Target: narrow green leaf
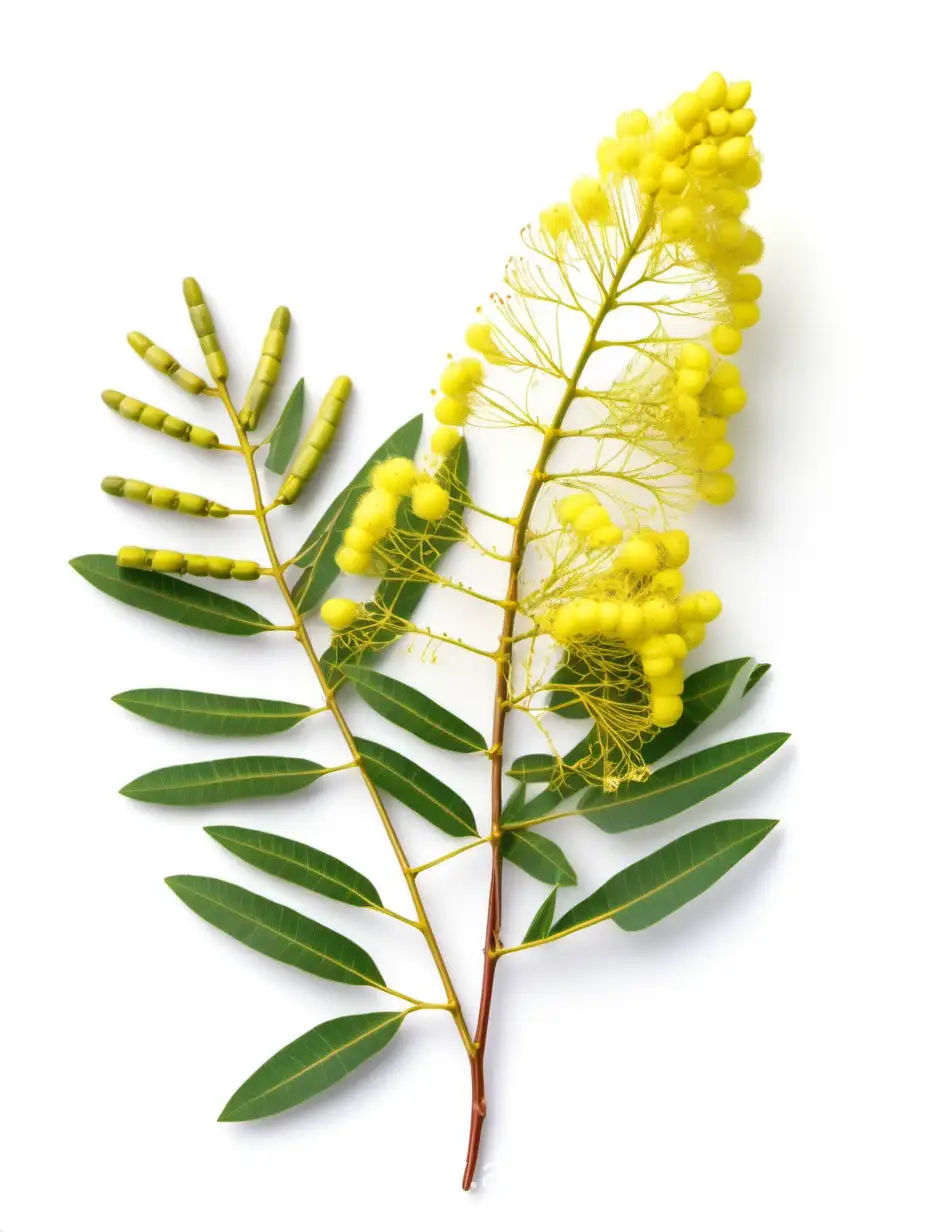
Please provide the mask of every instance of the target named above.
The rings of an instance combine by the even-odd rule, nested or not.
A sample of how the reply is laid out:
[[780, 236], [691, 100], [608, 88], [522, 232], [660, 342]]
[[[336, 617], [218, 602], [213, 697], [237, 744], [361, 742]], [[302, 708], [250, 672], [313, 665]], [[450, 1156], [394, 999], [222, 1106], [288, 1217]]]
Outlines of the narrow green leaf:
[[422, 426], [422, 416], [418, 414], [401, 427], [377, 448], [325, 512], [296, 555], [294, 563], [305, 570], [293, 589], [293, 597], [300, 611], [305, 613], [315, 608], [339, 574], [335, 559], [344, 532], [350, 524], [354, 505], [368, 485], [370, 472], [376, 464], [392, 456], [412, 457], [417, 448]]
[[759, 765], [784, 744], [789, 737], [787, 733], [767, 733], [716, 745], [668, 764], [653, 773], [645, 782], [625, 782], [614, 792], [609, 793], [594, 787], [585, 792], [577, 806], [577, 811], [608, 833], [616, 833], [656, 823], [682, 812], [725, 788]]
[[447, 785], [401, 754], [370, 740], [355, 738], [365, 771], [377, 787], [389, 793], [447, 834], [459, 837], [478, 837], [473, 813], [468, 803]]
[[577, 876], [565, 854], [559, 846], [551, 840], [530, 829], [505, 832], [502, 839], [502, 852], [505, 858], [536, 879], [550, 885], [565, 885], [572, 886], [577, 884]]
[[309, 707], [293, 703], [167, 688], [144, 688], [116, 694], [112, 700], [128, 710], [154, 722], [183, 730], [205, 734], [228, 736], [259, 736], [278, 732], [291, 728], [310, 713]]
[[[377, 588], [374, 601], [364, 607], [368, 621], [363, 652], [359, 653], [350, 632], [343, 636], [336, 635], [322, 658], [328, 681], [334, 687], [340, 683], [344, 666], [379, 653], [402, 636], [391, 625], [391, 621], [409, 621], [430, 582], [384, 579]], [[438, 521], [426, 523], [412, 514], [407, 501], [403, 503], [397, 517], [397, 532], [405, 534], [416, 559], [426, 570], [434, 569], [441, 557], [453, 543], [460, 540], [461, 518], [469, 467], [466, 441], [462, 440], [437, 473], [436, 479], [449, 490], [451, 497], [447, 515]]]
[[280, 795], [298, 791], [311, 785], [326, 769], [315, 762], [298, 758], [271, 756], [243, 756], [160, 768], [139, 777], [121, 788], [121, 793], [132, 798], [153, 803], [181, 806], [201, 805], [254, 797]]
[[753, 670], [744, 689], [744, 695], [747, 695], [766, 674], [770, 670], [771, 664], [767, 663], [760, 663]]
[[546, 897], [533, 918], [522, 940], [522, 944], [524, 944], [543, 939], [548, 935], [552, 925], [556, 907], [557, 885], [547, 897]]
[[290, 460], [299, 439], [304, 411], [305, 387], [302, 376], [293, 389], [273, 431], [265, 464], [267, 469], [277, 474], [283, 474]]
[[486, 752], [486, 742], [479, 732], [420, 691], [398, 680], [357, 664], [346, 664], [343, 670], [345, 675], [355, 686], [362, 699], [384, 718], [411, 732], [428, 743], [457, 752]]
[[659, 730], [642, 746], [642, 753], [647, 763], [651, 765], [676, 748], [719, 709], [729, 696], [734, 696], [733, 690], [751, 662], [748, 657], [715, 663], [692, 674], [686, 679], [682, 696], [684, 710], [680, 719], [673, 726]]
[[219, 1116], [220, 1121], [248, 1121], [276, 1114], [307, 1100], [332, 1086], [387, 1045], [396, 1034], [405, 1017], [405, 1012], [375, 1012], [337, 1018], [321, 1024], [293, 1041], [263, 1064], [233, 1095]]
[[207, 826], [204, 831], [231, 852], [257, 868], [307, 889], [344, 903], [366, 908], [383, 906], [378, 891], [366, 877], [337, 858], [295, 840], [261, 831], [232, 826]]
[[706, 890], [763, 840], [778, 822], [771, 820], [724, 820], [707, 825], [677, 839], [650, 855], [634, 863], [611, 878], [591, 895], [574, 906], [550, 927], [550, 936], [610, 917], [626, 931], [637, 931], [656, 923]]
[[519, 815], [524, 805], [527, 792], [526, 783], [519, 783], [515, 790], [511, 793], [503, 805], [500, 820], [503, 823]]
[[317, 976], [345, 984], [383, 986], [383, 977], [370, 955], [352, 940], [285, 906], [255, 894], [235, 884], [212, 878], [193, 876], [174, 876], [166, 879], [166, 883], [181, 900], [204, 920], [258, 952]]
[[116, 556], [92, 554], [74, 558], [69, 562], [76, 571], [96, 588], [126, 604], [192, 627], [230, 635], [247, 636], [262, 632], [275, 627], [264, 617], [243, 603], [169, 575], [116, 567]]
[[[511, 777], [527, 783], [543, 782], [547, 783], [558, 768], [558, 760], [552, 753], [523, 755], [515, 759], [507, 773]], [[596, 753], [599, 748], [599, 739], [595, 726], [563, 757], [563, 768], [566, 776], [570, 777], [571, 767], [587, 761], [591, 754]]]

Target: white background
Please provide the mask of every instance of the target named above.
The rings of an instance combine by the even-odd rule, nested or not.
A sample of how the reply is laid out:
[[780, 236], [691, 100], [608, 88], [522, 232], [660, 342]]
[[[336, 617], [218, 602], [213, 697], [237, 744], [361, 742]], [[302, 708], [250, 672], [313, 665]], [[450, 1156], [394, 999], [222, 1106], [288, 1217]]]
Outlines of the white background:
[[[915, 592], [924, 513], [915, 482], [914, 293], [909, 248], [924, 242], [924, 207], [908, 167], [925, 157], [911, 124], [913, 15], [900, 1], [873, 6], [754, 2], [731, 10], [677, 3], [241, 4], [6, 4], [4, 12], [3, 377], [6, 766], [3, 859], [3, 1092], [0, 1215], [2, 1232], [294, 1229], [413, 1221], [450, 1229], [585, 1226], [672, 1230], [913, 1229], [914, 972], [925, 968], [915, 937], [916, 856], [912, 731], [922, 708], [914, 675], [925, 642]], [[557, 825], [588, 887], [659, 842], [716, 816], [780, 816], [779, 831], [708, 896], [644, 935], [604, 926], [501, 966], [488, 1067], [490, 1114], [477, 1189], [459, 1192], [470, 1096], [462, 1049], [442, 1015], [414, 1015], [389, 1053], [320, 1103], [251, 1127], [215, 1123], [226, 1097], [269, 1054], [322, 1018], [383, 1004], [377, 993], [319, 982], [244, 949], [196, 920], [161, 883], [165, 874], [195, 872], [230, 877], [303, 907], [371, 948], [391, 982], [426, 996], [439, 992], [415, 935], [388, 921], [303, 896], [238, 863], [201, 832], [206, 817], [132, 804], [116, 790], [154, 766], [245, 750], [145, 724], [107, 700], [122, 689], [166, 684], [314, 701], [305, 665], [287, 638], [216, 639], [119, 607], [68, 570], [68, 557], [134, 543], [256, 552], [248, 527], [188, 522], [104, 499], [97, 481], [115, 471], [236, 501], [245, 495], [234, 456], [200, 455], [105, 412], [97, 391], [114, 385], [211, 425], [217, 408], [191, 403], [138, 363], [122, 339], [134, 327], [196, 364], [179, 285], [188, 272], [203, 282], [239, 376], [248, 373], [273, 306], [287, 302], [296, 315], [286, 381], [304, 372], [316, 398], [339, 371], [353, 375], [358, 393], [317, 496], [326, 501], [388, 430], [428, 405], [440, 365], [499, 276], [521, 226], [593, 165], [593, 150], [622, 108], [657, 108], [714, 69], [753, 79], [766, 172], [751, 218], [766, 236], [764, 320], [744, 350], [752, 404], [735, 426], [741, 496], [734, 505], [693, 518], [694, 576], [726, 598], [703, 659], [753, 653], [775, 667], [728, 733], [791, 729], [787, 750], [725, 796], [660, 829], [610, 839], [578, 821]], [[263, 824], [334, 851], [371, 874], [389, 903], [403, 907], [403, 888], [359, 786], [339, 778], [261, 809], [215, 808], [207, 820]], [[471, 1017], [478, 988], [486, 864], [475, 854], [422, 879]], [[443, 651], [436, 668], [399, 654], [388, 663], [485, 728], [489, 721], [487, 674]], [[272, 741], [280, 752], [340, 760], [336, 737], [318, 719]], [[504, 503], [497, 436], [476, 441], [475, 495]], [[486, 779], [478, 764], [436, 756], [439, 767], [485, 817]], [[516, 937], [540, 900], [540, 886], [511, 870], [506, 911]], [[419, 860], [448, 848], [423, 821], [397, 810], [403, 835]], [[492, 643], [493, 622], [458, 608], [438, 617]], [[287, 543], [298, 544], [313, 515], [302, 506], [280, 518]], [[380, 721], [349, 705], [360, 733], [386, 736]], [[413, 755], [423, 749], [394, 729], [389, 741]], [[270, 614], [273, 595], [235, 592]]]

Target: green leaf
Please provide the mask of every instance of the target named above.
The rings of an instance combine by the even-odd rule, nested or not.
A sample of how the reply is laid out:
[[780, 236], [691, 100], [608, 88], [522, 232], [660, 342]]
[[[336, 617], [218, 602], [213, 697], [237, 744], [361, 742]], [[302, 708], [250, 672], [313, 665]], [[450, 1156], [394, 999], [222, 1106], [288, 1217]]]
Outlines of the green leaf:
[[567, 857], [558, 845], [549, 839], [528, 829], [505, 832], [502, 838], [502, 852], [505, 858], [536, 879], [550, 885], [577, 885], [577, 876]]
[[273, 624], [247, 605], [169, 575], [116, 567], [116, 556], [92, 554], [72, 559], [69, 563], [86, 580], [103, 592], [129, 605], [189, 626], [229, 635], [248, 636], [274, 628]]
[[300, 377], [293, 389], [272, 433], [268, 452], [265, 463], [267, 469], [277, 474], [283, 474], [290, 460], [298, 442], [303, 418], [305, 393], [304, 378]]
[[366, 877], [337, 858], [295, 840], [261, 831], [232, 826], [207, 826], [204, 831], [231, 852], [257, 868], [307, 889], [344, 903], [366, 908], [383, 906], [378, 891]]
[[616, 874], [590, 896], [574, 906], [551, 927], [549, 935], [555, 937], [562, 932], [611, 917], [617, 925], [628, 931], [637, 931], [656, 923], [706, 890], [756, 846], [777, 825], [775, 820], [725, 820], [710, 824], [681, 837]]
[[507, 799], [503, 805], [500, 818], [502, 824], [519, 814], [524, 806], [527, 790], [525, 783], [520, 783]]
[[743, 695], [747, 695], [766, 674], [770, 669], [771, 665], [768, 663], [757, 664], [751, 673], [747, 683], [744, 688]]
[[405, 1017], [405, 1011], [358, 1014], [333, 1019], [319, 1025], [290, 1043], [261, 1066], [233, 1095], [219, 1116], [220, 1121], [247, 1121], [276, 1114], [307, 1100], [332, 1086], [387, 1045], [396, 1034]]
[[312, 712], [307, 707], [293, 703], [166, 688], [144, 688], [116, 694], [112, 700], [132, 712], [157, 723], [183, 730], [205, 734], [228, 736], [259, 736], [278, 732], [291, 728]]
[[355, 686], [362, 699], [384, 718], [411, 732], [428, 743], [457, 752], [487, 752], [486, 742], [479, 732], [420, 691], [398, 680], [357, 664], [345, 664], [344, 674]]
[[[507, 773], [511, 777], [527, 783], [548, 782], [558, 767], [558, 760], [552, 753], [523, 755], [515, 759]], [[571, 778], [571, 767], [589, 758], [590, 754], [596, 752], [601, 746], [594, 726], [563, 758], [563, 769], [566, 777]]]
[[548, 935], [552, 925], [556, 906], [557, 886], [555, 887], [543, 902], [533, 918], [522, 940], [522, 944], [524, 944], [543, 939]]
[[[344, 665], [379, 653], [402, 636], [391, 625], [390, 620], [409, 620], [430, 583], [426, 581], [384, 579], [377, 588], [374, 601], [366, 605], [364, 611], [368, 626], [365, 630], [366, 646], [360, 654], [350, 631], [344, 636], [336, 635], [322, 658], [328, 682], [333, 686], [340, 684]], [[437, 522], [425, 522], [412, 514], [408, 500], [401, 505], [395, 529], [414, 547], [416, 560], [427, 570], [433, 569], [451, 544], [460, 540], [461, 517], [468, 476], [468, 456], [466, 442], [462, 440], [437, 473], [436, 479], [451, 492], [448, 513]]]
[[350, 524], [354, 505], [368, 485], [370, 472], [376, 464], [392, 456], [413, 456], [417, 448], [422, 426], [422, 416], [418, 414], [401, 427], [376, 449], [349, 483], [335, 499], [323, 515], [296, 555], [293, 563], [305, 569], [293, 589], [293, 597], [300, 611], [304, 613], [316, 607], [338, 575], [339, 569], [335, 562], [335, 555], [341, 545], [342, 536]]
[[174, 876], [166, 879], [166, 883], [183, 902], [202, 918], [227, 934], [258, 952], [317, 976], [345, 984], [383, 986], [383, 977], [370, 955], [350, 939], [283, 905], [255, 894], [240, 886], [217, 879], [197, 876]]
[[682, 812], [725, 788], [759, 765], [784, 744], [789, 737], [787, 733], [768, 733], [719, 744], [682, 758], [657, 770], [645, 782], [627, 782], [611, 793], [592, 787], [581, 797], [576, 810], [606, 832], [616, 833], [656, 823]]
[[[566, 657], [549, 680], [550, 691], [545, 701], [546, 706], [561, 718], [578, 720], [589, 719], [589, 713], [577, 695], [576, 688], [598, 683], [588, 672], [578, 671]], [[556, 685], [570, 685], [567, 689], [558, 689]]]
[[369, 740], [356, 737], [355, 741], [362, 759], [363, 767], [378, 789], [386, 791], [447, 834], [459, 837], [479, 837], [471, 807], [447, 785], [401, 754]]
[[686, 679], [682, 696], [684, 708], [682, 716], [673, 726], [658, 731], [642, 745], [642, 752], [646, 762], [652, 764], [676, 748], [703, 723], [714, 714], [729, 696], [733, 696], [733, 690], [751, 661], [748, 657], [715, 663], [692, 674]]
[[243, 756], [160, 768], [139, 777], [121, 788], [121, 793], [132, 798], [153, 803], [181, 806], [201, 805], [254, 797], [288, 794], [310, 786], [325, 769], [315, 762], [298, 758], [271, 756]]

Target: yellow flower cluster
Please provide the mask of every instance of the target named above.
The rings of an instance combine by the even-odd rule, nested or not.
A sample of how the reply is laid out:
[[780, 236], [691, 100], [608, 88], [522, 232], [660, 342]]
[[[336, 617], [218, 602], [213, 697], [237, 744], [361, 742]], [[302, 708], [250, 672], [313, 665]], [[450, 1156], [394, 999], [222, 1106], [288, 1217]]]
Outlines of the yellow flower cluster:
[[591, 492], [578, 492], [561, 500], [557, 506], [557, 515], [562, 525], [570, 528], [585, 546], [592, 550], [611, 547], [621, 542], [623, 535], [623, 529], [612, 522], [607, 511]]
[[[544, 628], [563, 646], [598, 638], [621, 643], [638, 656], [650, 696], [650, 719], [655, 726], [671, 726], [682, 715], [683, 659], [704, 640], [706, 624], [721, 613], [721, 600], [711, 591], [682, 595], [684, 581], [682, 569], [690, 553], [687, 533], [677, 530], [661, 532], [644, 529], [623, 544], [613, 568], [590, 583], [586, 594], [559, 605], [545, 617]], [[586, 509], [571, 520], [574, 530]]]
[[740, 412], [748, 402], [738, 367], [727, 359], [715, 360], [704, 344], [692, 342], [682, 344], [676, 356], [676, 368], [671, 385], [670, 421], [675, 437], [691, 443], [699, 473], [696, 490], [710, 503], [721, 504], [731, 500], [735, 493], [735, 480], [726, 470], [736, 455], [733, 447], [726, 439], [728, 417]]
[[[475, 357], [469, 356], [459, 360], [451, 360], [442, 373], [439, 384], [443, 396], [435, 406], [435, 418], [441, 426], [432, 435], [431, 446], [434, 453], [443, 458], [448, 456], [460, 440], [460, 429], [466, 422], [471, 411], [474, 392], [483, 379], [484, 371], [481, 361]], [[501, 362], [504, 357], [494, 342], [492, 325], [481, 322], [470, 327], [465, 334], [467, 344], [493, 362]]]
[[430, 476], [418, 469], [412, 460], [404, 457], [393, 457], [375, 466], [371, 474], [371, 486], [359, 499], [353, 511], [351, 524], [345, 532], [335, 560], [341, 571], [351, 574], [369, 574], [372, 570], [374, 548], [394, 528], [401, 498], [409, 496], [413, 514], [426, 521], [438, 520], [448, 512], [450, 493]]

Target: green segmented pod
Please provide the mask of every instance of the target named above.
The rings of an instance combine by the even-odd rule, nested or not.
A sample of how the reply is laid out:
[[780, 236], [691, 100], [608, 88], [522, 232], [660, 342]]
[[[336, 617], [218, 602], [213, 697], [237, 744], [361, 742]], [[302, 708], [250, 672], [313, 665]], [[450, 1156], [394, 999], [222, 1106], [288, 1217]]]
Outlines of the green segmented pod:
[[268, 402], [272, 390], [278, 378], [291, 322], [290, 310], [280, 306], [274, 313], [262, 347], [262, 352], [244, 401], [240, 417], [242, 425], [247, 431], [253, 430]]
[[117, 557], [117, 567], [166, 573], [179, 574], [189, 573], [193, 576], [207, 576], [219, 579], [232, 579], [242, 581], [255, 581], [261, 576], [261, 568], [257, 562], [218, 557], [206, 557], [198, 555], [188, 555], [171, 550], [145, 548], [134, 546], [120, 547]]
[[169, 415], [164, 411], [114, 390], [106, 390], [100, 395], [105, 404], [123, 417], [143, 425], [156, 431], [161, 431], [176, 439], [183, 440], [202, 448], [211, 449], [219, 445], [219, 439], [216, 433]]
[[127, 337], [131, 346], [141, 358], [151, 366], [168, 377], [184, 390], [195, 395], [202, 393], [207, 387], [207, 383], [194, 373], [185, 368], [172, 356], [142, 333], [133, 330]]
[[352, 383], [349, 377], [339, 376], [335, 380], [326, 395], [313, 422], [298, 449], [290, 470], [280, 487], [277, 498], [280, 503], [290, 505], [298, 499], [306, 482], [312, 477], [335, 435], [346, 402], [352, 390]]
[[229, 516], [229, 508], [200, 495], [183, 492], [138, 481], [115, 476], [107, 476], [101, 482], [102, 490], [112, 496], [133, 500], [159, 508], [169, 509], [194, 516], [224, 518]]
[[193, 277], [187, 277], [183, 283], [183, 291], [192, 324], [199, 340], [211, 377], [217, 382], [223, 382], [228, 378], [229, 372], [226, 358], [219, 342], [212, 317], [199, 284]]

